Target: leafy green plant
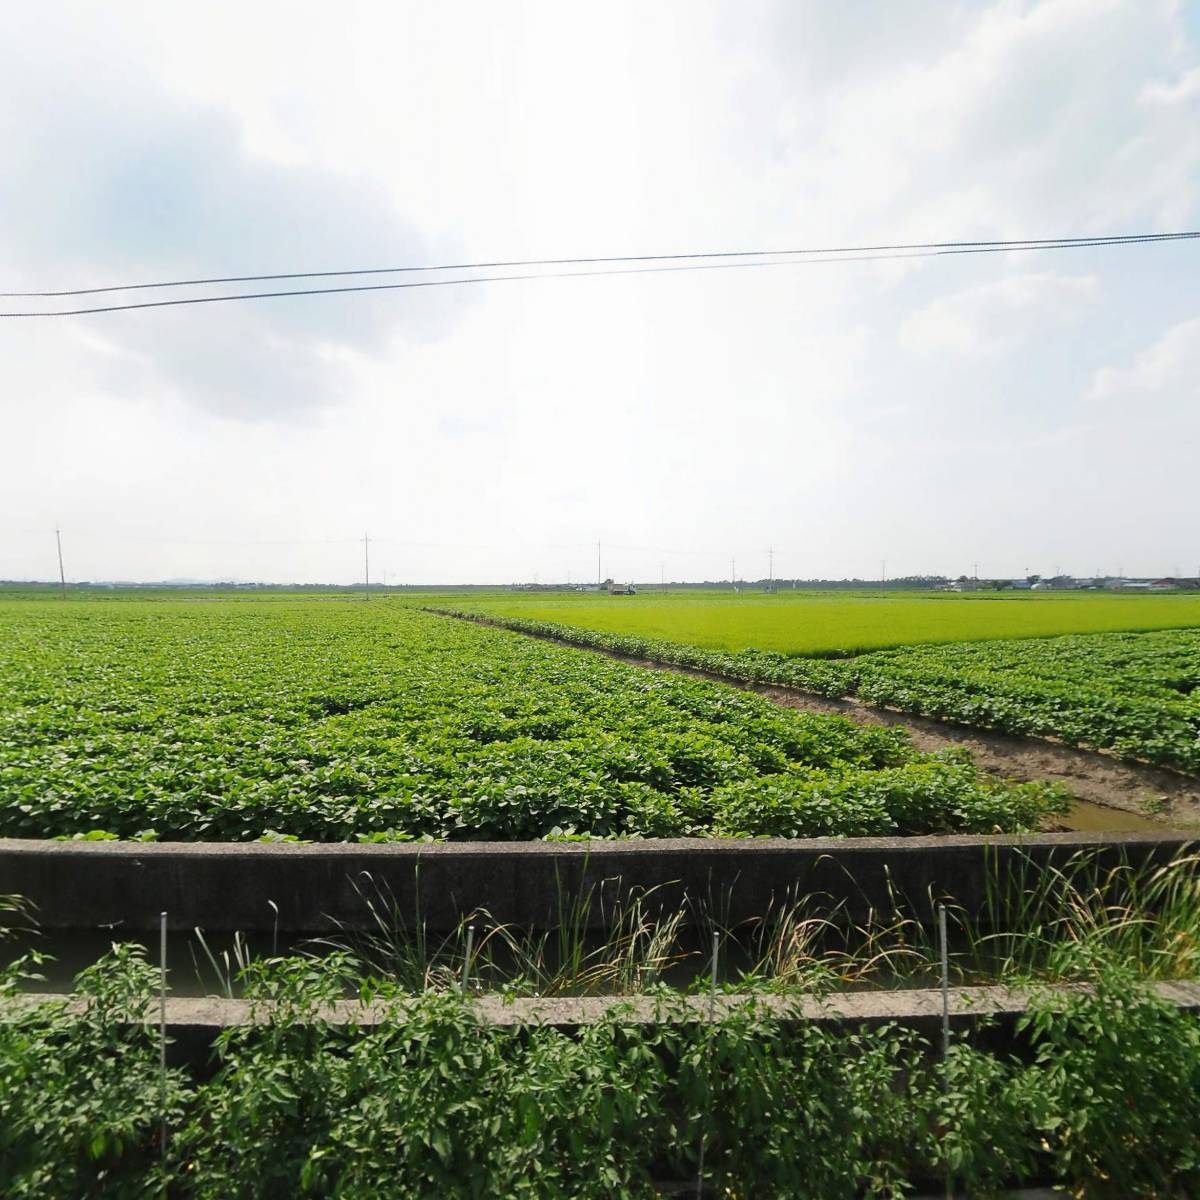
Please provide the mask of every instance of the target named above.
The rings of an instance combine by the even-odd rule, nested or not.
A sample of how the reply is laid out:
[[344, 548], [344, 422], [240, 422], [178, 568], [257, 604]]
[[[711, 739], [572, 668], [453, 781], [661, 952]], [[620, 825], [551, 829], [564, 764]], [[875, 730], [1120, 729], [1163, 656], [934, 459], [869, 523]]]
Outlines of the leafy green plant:
[[1065, 946], [1074, 973], [1088, 972], [1089, 991], [1043, 993], [1023, 1023], [1037, 1051], [1032, 1073], [1039, 1095], [1039, 1125], [1059, 1180], [1089, 1197], [1186, 1196], [1200, 1188], [1200, 1023], [1141, 988], [1127, 967], [1089, 946]]
[[254, 1019], [217, 1037], [214, 1071], [203, 1079], [168, 1071], [167, 1114], [171, 1135], [165, 1163], [158, 1159], [159, 1101], [156, 1046], [144, 1022], [154, 993], [155, 973], [134, 950], [119, 948], [79, 977], [78, 1005], [14, 1003], [17, 970], [4, 974], [0, 1031], [0, 1163], [6, 1196], [142, 1196], [163, 1190], [177, 1197], [413, 1196], [650, 1197], [655, 1179], [694, 1180], [703, 1180], [731, 1196], [902, 1195], [951, 1171], [962, 1194], [985, 1197], [1014, 1184], [1054, 1181], [1088, 1197], [1171, 1197], [1194, 1194], [1200, 1183], [1200, 1018], [1158, 1000], [1131, 971], [1093, 944], [1065, 944], [1056, 973], [1085, 985], [1034, 994], [1014, 1051], [1003, 1055], [957, 1038], [944, 1064], [934, 1044], [914, 1032], [779, 1019], [752, 998], [707, 1024], [664, 992], [652, 1024], [635, 1021], [620, 1007], [577, 1030], [491, 1024], [457, 991], [396, 1000], [371, 1024], [333, 1023], [328, 1005], [363, 988], [358, 965], [346, 956], [253, 960], [241, 974]]
[[[145, 1024], [158, 977], [136, 946], [117, 944], [111, 953], [76, 977], [78, 1008], [68, 1011], [60, 1004], [25, 1005], [0, 1021], [0, 1175], [6, 1197], [140, 1197], [161, 1178], [159, 1139], [163, 1110], [156, 1033]], [[165, 1117], [170, 1127], [179, 1124], [189, 1099], [189, 1088], [180, 1070], [167, 1071]], [[0, 972], [0, 1005], [15, 1000], [28, 960]]]
[[27, 601], [0, 601], [0, 835], [23, 837], [154, 838], [165, 840], [356, 840], [600, 838], [778, 834], [782, 836], [1029, 828], [1063, 804], [1054, 790], [988, 782], [962, 762], [920, 754], [901, 731], [858, 726], [842, 718], [799, 713], [723, 685], [664, 674], [406, 608], [290, 599], [259, 602], [92, 600], [67, 607]]
[[1072, 744], [1108, 749], [1125, 758], [1148, 761], [1192, 773], [1200, 772], [1200, 630], [1191, 628], [1141, 632], [1116, 632], [910, 646], [867, 652], [834, 660], [753, 649], [732, 651], [505, 614], [489, 606], [469, 609], [442, 607], [433, 610], [462, 616], [486, 611], [491, 622], [513, 630], [662, 663], [694, 668], [729, 679], [786, 685], [826, 696], [857, 696], [874, 704], [961, 724], [1057, 739]]

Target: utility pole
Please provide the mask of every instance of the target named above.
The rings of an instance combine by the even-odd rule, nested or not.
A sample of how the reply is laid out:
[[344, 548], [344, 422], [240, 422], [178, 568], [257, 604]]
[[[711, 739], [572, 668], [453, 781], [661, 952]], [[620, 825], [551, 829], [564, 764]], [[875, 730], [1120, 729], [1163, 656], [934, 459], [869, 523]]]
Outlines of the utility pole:
[[881, 560], [881, 590], [886, 583], [886, 560]]
[[66, 600], [66, 592], [65, 575], [63, 566], [63, 562], [60, 530], [56, 527], [55, 531], [57, 548], [58, 560], [60, 571], [60, 581], [62, 594], [62, 598]]
[[660, 562], [660, 587], [665, 588], [665, 562]]
[[768, 588], [773, 584], [774, 573], [773, 566], [773, 546], [769, 548], [769, 561]]
[[601, 543], [598, 539], [597, 546], [597, 585], [599, 590], [602, 586], [603, 580], [601, 562]]
[[363, 544], [364, 546], [364, 598], [369, 600], [369, 538], [366, 532], [364, 532]]
[[736, 565], [735, 558], [731, 557], [731, 585], [735, 591], [737, 590], [736, 577]]

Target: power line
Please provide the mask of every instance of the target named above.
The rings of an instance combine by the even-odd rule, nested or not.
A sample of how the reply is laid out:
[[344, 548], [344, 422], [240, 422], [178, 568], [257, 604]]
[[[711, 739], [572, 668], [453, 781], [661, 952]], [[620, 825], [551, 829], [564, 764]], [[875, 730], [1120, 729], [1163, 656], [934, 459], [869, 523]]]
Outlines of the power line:
[[0, 292], [2, 298], [54, 298], [125, 291], [232, 283], [280, 281], [294, 279], [343, 277], [385, 274], [579, 265], [708, 259], [798, 256], [821, 254], [845, 254], [909, 250], [939, 250], [963, 248], [1028, 248], [1076, 244], [1103, 244], [1136, 241], [1172, 240], [1198, 236], [1200, 231], [1178, 233], [1151, 233], [1020, 239], [931, 242], [768, 250], [736, 250], [663, 254], [576, 257], [532, 260], [500, 260], [459, 263], [266, 274], [183, 279], [54, 291], [28, 291]]
[[[1183, 232], [997, 242], [904, 244], [876, 247], [850, 247], [821, 250], [714, 252], [686, 255], [634, 256], [606, 259], [531, 260], [513, 265], [542, 266], [560, 263], [617, 262], [672, 262], [676, 265], [620, 267], [577, 271], [535, 271], [505, 275], [477, 275], [458, 278], [226, 294], [54, 310], [1, 312], [0, 317], [19, 318], [68, 316], [248, 300], [458, 286], [486, 283], [729, 269], [736, 269], [887, 260], [969, 254], [1100, 247], [1181, 241], [1200, 238], [1200, 230]], [[188, 286], [221, 280], [196, 280], [133, 285], [55, 293], [6, 293], [2, 296], [47, 297], [150, 288]], [[376, 268], [364, 271], [241, 277], [245, 281], [342, 275], [461, 269], [457, 267]], [[732, 257], [756, 261], [718, 262], [709, 260]]]

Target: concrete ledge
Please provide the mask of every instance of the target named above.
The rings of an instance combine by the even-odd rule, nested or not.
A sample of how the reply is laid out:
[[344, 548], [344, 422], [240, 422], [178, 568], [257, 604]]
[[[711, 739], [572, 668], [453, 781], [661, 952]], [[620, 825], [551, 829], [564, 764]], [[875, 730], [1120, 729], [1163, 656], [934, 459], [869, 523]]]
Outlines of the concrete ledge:
[[[942, 997], [938, 989], [783, 995], [719, 994], [715, 996], [615, 996], [566, 998], [485, 996], [468, 999], [468, 1005], [480, 1023], [515, 1029], [535, 1024], [570, 1031], [611, 1018], [624, 1025], [689, 1024], [720, 1021], [752, 1000], [761, 1014], [780, 1021], [869, 1026], [896, 1024], [918, 1031], [935, 1043], [941, 1031]], [[215, 1035], [230, 1027], [266, 1025], [275, 1017], [270, 1004], [220, 998], [167, 998], [166, 1021], [173, 1063], [204, 1067]], [[995, 1025], [1004, 1039], [1011, 1038], [1016, 1020], [1029, 1006], [1031, 992], [999, 986], [950, 988], [948, 995], [951, 1027], [966, 1032], [984, 1020]], [[334, 1026], [356, 1027], [365, 1031], [397, 1024], [417, 1002], [416, 998], [373, 1005], [347, 999], [318, 1009], [312, 1019]], [[0, 1005], [0, 1021], [35, 1015], [39, 1008], [60, 1008], [73, 1015], [84, 1015], [88, 1002], [65, 994], [18, 995]], [[1200, 1012], [1200, 982], [1169, 982], [1150, 985], [1160, 999], [1185, 1011]], [[1085, 985], [1058, 985], [1047, 990], [1065, 995], [1090, 990]], [[157, 1008], [155, 1004], [146, 1024], [157, 1029]]]
[[977, 913], [988, 898], [988, 879], [1019, 879], [1021, 871], [1063, 865], [1080, 852], [1093, 855], [1100, 866], [1162, 866], [1190, 846], [1189, 834], [1059, 834], [846, 839], [676, 839], [574, 843], [543, 842], [414, 844], [144, 843], [0, 839], [0, 893], [22, 895], [36, 906], [36, 921], [44, 929], [155, 930], [164, 910], [172, 929], [314, 933], [374, 925], [364, 895], [396, 913], [412, 929], [419, 921], [432, 930], [452, 929], [468, 916], [484, 912], [495, 922], [535, 929], [555, 925], [563, 905], [590, 893], [587, 928], [605, 929], [615, 904], [633, 892], [655, 889], [647, 901], [650, 912], [674, 913], [686, 906], [703, 906], [729, 924], [755, 917], [792, 898], [820, 895], [852, 921], [892, 909], [896, 894], [906, 899], [915, 917], [931, 914], [931, 898], [947, 898]]
[[[546, 1026], [570, 1030], [615, 1017], [627, 1025], [708, 1023], [721, 1020], [752, 1002], [762, 1015], [784, 1021], [828, 1023], [893, 1023], [941, 1028], [942, 992], [935, 988], [831, 993], [719, 993], [712, 997], [703, 994], [548, 997], [469, 996], [464, 1003], [482, 1024], [505, 1027]], [[167, 1030], [187, 1027], [215, 1032], [233, 1026], [270, 1024], [275, 1017], [272, 1003], [219, 997], [168, 997], [166, 1003]], [[968, 1027], [982, 1020], [1016, 1016], [1027, 1011], [1034, 990], [996, 986], [951, 987], [946, 994], [951, 1022], [958, 1027]], [[420, 1003], [420, 997], [368, 1003], [348, 998], [316, 1009], [312, 1020], [336, 1026], [383, 1027], [395, 1024]], [[0, 1018], [35, 1011], [42, 1006], [63, 1007], [68, 1014], [83, 1015], [89, 1001], [66, 994], [24, 993], [0, 1004]], [[1174, 981], [1149, 984], [1149, 991], [1165, 1002], [1186, 1011], [1200, 1011], [1200, 982]], [[1047, 985], [1046, 991], [1063, 995], [1088, 994], [1092, 989], [1085, 984]], [[157, 1001], [148, 1024], [157, 1027]]]

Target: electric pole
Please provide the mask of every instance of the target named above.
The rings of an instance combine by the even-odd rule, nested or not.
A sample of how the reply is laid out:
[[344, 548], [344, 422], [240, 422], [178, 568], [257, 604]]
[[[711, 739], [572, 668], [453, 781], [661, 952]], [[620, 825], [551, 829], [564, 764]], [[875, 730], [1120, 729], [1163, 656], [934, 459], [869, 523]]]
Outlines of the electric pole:
[[601, 543], [598, 539], [597, 546], [597, 581], [598, 591], [602, 586], [603, 580], [601, 562]]
[[60, 581], [62, 594], [62, 598], [66, 600], [66, 592], [65, 575], [63, 566], [63, 562], [60, 530], [56, 527], [55, 531], [57, 548], [58, 560], [60, 571]]
[[768, 588], [773, 584], [773, 546], [769, 548], [769, 561]]
[[731, 557], [731, 584], [734, 590], [737, 591], [736, 576], [736, 567], [735, 558]]
[[665, 562], [660, 562], [660, 587], [665, 588]]
[[369, 600], [369, 539], [367, 533], [364, 532], [363, 544], [364, 546], [364, 598]]

